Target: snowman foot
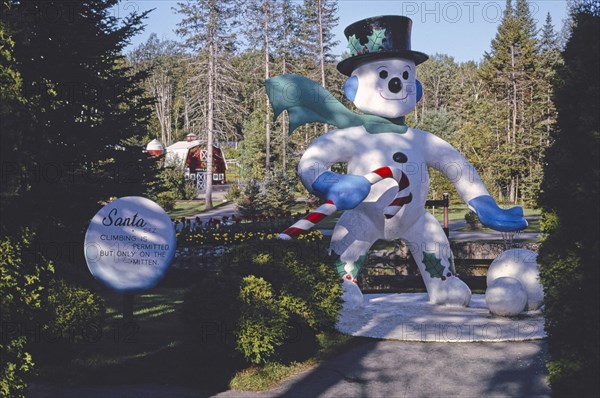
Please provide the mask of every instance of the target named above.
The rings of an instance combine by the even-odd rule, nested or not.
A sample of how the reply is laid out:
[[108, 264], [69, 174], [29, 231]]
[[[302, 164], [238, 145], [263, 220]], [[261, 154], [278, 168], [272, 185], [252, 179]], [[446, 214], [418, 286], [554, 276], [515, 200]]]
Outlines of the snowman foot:
[[[356, 279], [354, 279], [348, 274], [342, 278], [342, 290], [343, 288], [342, 298], [344, 302], [343, 306], [343, 310], [353, 310], [362, 309], [364, 306], [364, 300], [363, 295], [359, 287], [356, 282]], [[350, 276], [350, 278], [346, 277]]]
[[469, 305], [471, 297], [471, 292], [469, 287], [461, 280], [457, 276], [449, 275], [440, 279], [435, 279], [431, 281], [429, 296], [431, 303], [439, 305], [463, 307], [467, 307]]

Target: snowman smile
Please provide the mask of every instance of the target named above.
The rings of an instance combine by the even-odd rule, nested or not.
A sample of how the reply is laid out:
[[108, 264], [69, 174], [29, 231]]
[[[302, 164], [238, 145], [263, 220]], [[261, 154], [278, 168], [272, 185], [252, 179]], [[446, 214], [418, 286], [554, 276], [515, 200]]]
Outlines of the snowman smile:
[[401, 98], [386, 98], [382, 93], [382, 91], [379, 91], [379, 95], [385, 100], [402, 101], [407, 99], [408, 97], [408, 93], [405, 97]]

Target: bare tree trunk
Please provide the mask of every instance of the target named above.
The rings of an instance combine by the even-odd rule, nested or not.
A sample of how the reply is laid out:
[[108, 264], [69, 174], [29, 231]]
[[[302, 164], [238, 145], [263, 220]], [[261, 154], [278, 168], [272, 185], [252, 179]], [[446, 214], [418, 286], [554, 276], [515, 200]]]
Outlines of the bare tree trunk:
[[[324, 59], [325, 55], [324, 52], [323, 31], [322, 8], [322, 0], [318, 0], [317, 3], [318, 22], [319, 32], [319, 53], [320, 63], [321, 85], [326, 89], [325, 70], [325, 63]], [[324, 123], [324, 131], [327, 132], [328, 130], [328, 125]]]
[[190, 132], [189, 108], [189, 99], [187, 95], [187, 93], [184, 97], [184, 133], [187, 134]]
[[216, 23], [215, 8], [215, 2], [211, 0], [210, 5], [211, 8], [209, 24], [208, 55], [208, 87], [207, 110], [207, 141], [206, 145], [207, 155], [206, 164], [205, 197], [205, 209], [211, 209], [213, 206], [212, 197], [213, 185], [213, 145], [214, 123], [215, 82], [215, 59], [216, 55], [215, 42]]
[[174, 110], [174, 122], [175, 120], [174, 127], [174, 135], [175, 137], [178, 136], [178, 128], [179, 118], [179, 114], [180, 110], [178, 105]]
[[[512, 77], [512, 124], [511, 129], [512, 135], [510, 145], [511, 143], [511, 152], [513, 156], [516, 151], [516, 132], [517, 128], [518, 98], [518, 90], [516, 78], [515, 73], [515, 61], [514, 46], [511, 46], [511, 55]], [[510, 199], [509, 199], [512, 203], [516, 203], [517, 197], [517, 185], [515, 181], [515, 177], [511, 175], [511, 184]]]
[[[286, 175], [287, 161], [287, 135], [286, 130], [287, 122], [285, 112], [282, 116], [282, 159], [282, 171], [284, 176]], [[286, 53], [284, 51], [282, 59], [282, 73], [285, 74], [287, 73]], [[284, 27], [284, 39], [283, 37], [284, 42], [287, 42], [287, 29], [288, 28]]]
[[[265, 92], [266, 100], [266, 118], [265, 122], [266, 138], [266, 149], [265, 172], [265, 176], [268, 177], [270, 169], [270, 161], [271, 153], [270, 155], [271, 137], [270, 102], [268, 97]], [[264, 23], [265, 45], [265, 80], [269, 79], [270, 75], [269, 60], [269, 23], [270, 15], [268, 11], [268, 5], [265, 3], [263, 3], [265, 7], [264, 12]]]

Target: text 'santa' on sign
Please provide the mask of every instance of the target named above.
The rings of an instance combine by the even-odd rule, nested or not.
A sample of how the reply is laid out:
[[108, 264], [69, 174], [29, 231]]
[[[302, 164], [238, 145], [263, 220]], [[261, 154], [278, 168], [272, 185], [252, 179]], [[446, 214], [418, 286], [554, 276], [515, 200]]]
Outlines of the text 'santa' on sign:
[[93, 276], [111, 288], [119, 291], [132, 292], [149, 289], [156, 285], [164, 275], [174, 256], [176, 244], [175, 230], [169, 217], [160, 206], [147, 198], [132, 196], [118, 199], [104, 206], [94, 217], [89, 226], [85, 237], [84, 252], [88, 267]]

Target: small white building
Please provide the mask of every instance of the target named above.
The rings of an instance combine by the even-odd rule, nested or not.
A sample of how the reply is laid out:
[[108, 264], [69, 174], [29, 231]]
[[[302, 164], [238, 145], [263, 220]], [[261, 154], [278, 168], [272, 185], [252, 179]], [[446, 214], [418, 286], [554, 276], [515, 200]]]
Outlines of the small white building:
[[165, 149], [162, 143], [156, 139], [154, 139], [148, 143], [146, 149], [146, 151], [149, 155], [154, 156], [160, 156], [164, 154], [165, 153]]

